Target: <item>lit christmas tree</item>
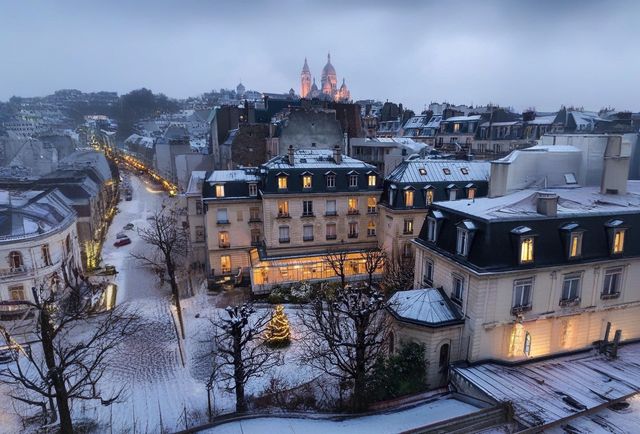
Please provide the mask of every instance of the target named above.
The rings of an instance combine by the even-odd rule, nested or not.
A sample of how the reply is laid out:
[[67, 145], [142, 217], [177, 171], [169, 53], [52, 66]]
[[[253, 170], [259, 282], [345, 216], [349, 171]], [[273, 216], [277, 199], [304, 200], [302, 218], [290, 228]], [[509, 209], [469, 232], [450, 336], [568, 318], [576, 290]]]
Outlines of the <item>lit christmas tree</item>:
[[268, 345], [274, 347], [283, 347], [289, 345], [290, 341], [290, 331], [288, 319], [284, 311], [284, 305], [276, 305], [275, 310], [269, 323], [266, 328], [265, 340]]

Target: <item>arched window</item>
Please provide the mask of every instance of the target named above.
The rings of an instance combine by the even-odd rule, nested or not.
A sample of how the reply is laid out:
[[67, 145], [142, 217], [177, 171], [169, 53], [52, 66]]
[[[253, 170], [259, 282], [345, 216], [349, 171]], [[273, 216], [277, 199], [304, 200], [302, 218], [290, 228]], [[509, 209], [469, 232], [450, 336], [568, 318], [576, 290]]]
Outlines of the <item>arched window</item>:
[[530, 355], [531, 345], [531, 336], [529, 332], [526, 332], [524, 342], [524, 346], [523, 351], [524, 349], [524, 354], [528, 356]]
[[449, 364], [449, 345], [450, 344], [446, 343], [440, 347], [439, 360], [439, 367], [442, 369], [446, 369]]
[[23, 260], [22, 255], [20, 252], [16, 251], [11, 251], [9, 257], [10, 263], [10, 267], [13, 269], [18, 269], [22, 267], [23, 267]]

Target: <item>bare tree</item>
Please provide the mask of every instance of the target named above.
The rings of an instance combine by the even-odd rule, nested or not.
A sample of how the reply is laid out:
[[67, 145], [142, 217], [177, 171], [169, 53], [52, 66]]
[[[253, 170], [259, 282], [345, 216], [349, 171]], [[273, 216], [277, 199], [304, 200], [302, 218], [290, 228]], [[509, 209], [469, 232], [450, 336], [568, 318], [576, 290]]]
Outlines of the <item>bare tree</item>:
[[58, 419], [61, 433], [73, 433], [73, 424], [71, 414], [71, 404], [75, 401], [99, 400], [102, 405], [110, 405], [118, 399], [123, 389], [102, 392], [101, 383], [110, 354], [122, 342], [123, 338], [136, 332], [138, 328], [136, 317], [123, 306], [104, 311], [97, 310], [88, 300], [98, 300], [103, 296], [106, 285], [93, 286], [85, 279], [76, 279], [79, 273], [75, 273], [77, 286], [70, 281], [65, 273], [65, 285], [58, 282], [43, 282], [37, 287], [32, 288], [33, 301], [23, 302], [34, 312], [36, 320], [35, 332], [37, 344], [26, 347], [18, 343], [7, 329], [0, 326], [0, 333], [11, 353], [14, 362], [0, 371], [0, 381], [15, 385], [12, 399], [42, 408], [46, 424], [48, 407], [53, 420]]
[[245, 386], [250, 378], [262, 376], [269, 369], [281, 363], [280, 352], [271, 350], [264, 344], [262, 336], [270, 316], [268, 312], [257, 316], [255, 309], [249, 304], [244, 304], [239, 306], [227, 307], [224, 314], [211, 321], [214, 327], [214, 356], [217, 360], [214, 364], [218, 379], [225, 383], [228, 391], [235, 391], [236, 399], [236, 412], [243, 412], [247, 410], [247, 404], [245, 394]]
[[160, 210], [156, 211], [149, 220], [149, 226], [137, 229], [139, 236], [148, 244], [154, 247], [153, 251], [142, 253], [130, 253], [133, 257], [166, 273], [168, 277], [173, 300], [176, 307], [181, 335], [184, 340], [185, 335], [180, 298], [180, 293], [176, 273], [181, 262], [187, 256], [188, 237], [187, 232], [181, 225], [177, 211], [171, 207], [163, 206]]
[[346, 284], [346, 266], [348, 258], [348, 253], [344, 251], [331, 251], [326, 254], [324, 258], [334, 272], [340, 279], [340, 284], [341, 288], [345, 288]]
[[376, 359], [386, 351], [385, 341], [389, 327], [385, 312], [388, 305], [381, 293], [372, 288], [359, 288], [348, 286], [337, 291], [334, 299], [327, 299], [321, 295], [314, 298], [307, 307], [300, 312], [300, 319], [307, 333], [301, 341], [304, 349], [301, 361], [315, 367], [325, 373], [338, 379], [342, 382], [348, 382], [352, 387], [352, 408], [356, 411], [364, 410], [368, 404], [365, 394], [367, 376], [374, 367]]
[[373, 278], [374, 274], [380, 271], [385, 264], [387, 256], [385, 251], [377, 248], [368, 249], [361, 253], [360, 255], [364, 262], [365, 270], [368, 276], [368, 284], [370, 288], [373, 284]]
[[397, 257], [391, 261], [387, 261], [383, 275], [382, 282], [382, 287], [385, 293], [388, 295], [400, 290], [408, 290], [413, 288], [414, 284], [414, 265], [415, 261], [413, 257]]

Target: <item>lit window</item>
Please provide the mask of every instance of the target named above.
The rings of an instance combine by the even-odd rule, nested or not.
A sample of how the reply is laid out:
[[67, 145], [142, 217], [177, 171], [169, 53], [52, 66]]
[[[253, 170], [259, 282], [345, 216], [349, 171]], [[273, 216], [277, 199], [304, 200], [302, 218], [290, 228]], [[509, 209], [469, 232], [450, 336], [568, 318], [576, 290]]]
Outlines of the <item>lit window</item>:
[[279, 242], [282, 243], [289, 243], [290, 240], [289, 235], [289, 226], [280, 226], [279, 229]]
[[526, 237], [521, 239], [520, 248], [520, 263], [528, 263], [534, 261], [534, 241], [533, 237]]
[[373, 214], [376, 213], [377, 199], [376, 197], [372, 196], [371, 196], [367, 198], [367, 211], [369, 214]]
[[278, 189], [281, 190], [286, 190], [287, 188], [287, 177], [285, 176], [278, 176]]
[[329, 240], [335, 240], [337, 237], [336, 228], [336, 224], [334, 223], [328, 223], [326, 226], [326, 239]]
[[257, 196], [257, 184], [252, 184], [254, 183], [250, 184], [249, 185], [249, 196]]
[[377, 184], [377, 179], [376, 175], [368, 175], [368, 186], [371, 187], [375, 187]]
[[307, 175], [303, 176], [303, 187], [304, 189], [308, 189], [312, 188], [312, 176], [310, 175]]
[[349, 222], [349, 228], [348, 237], [351, 238], [357, 238], [358, 236], [358, 223], [356, 222]]
[[460, 130], [461, 124], [459, 123], [454, 123], [453, 126], [453, 131], [454, 133], [458, 133]]
[[434, 265], [432, 261], [428, 259], [424, 261], [423, 274], [423, 284], [427, 286], [427, 287], [431, 287], [433, 284], [433, 277]]
[[614, 231], [613, 246], [612, 253], [615, 254], [619, 254], [623, 253], [624, 247], [625, 229], [615, 229]]
[[530, 356], [531, 346], [531, 334], [528, 332], [526, 332], [524, 341], [524, 345], [523, 350], [525, 355]]
[[408, 207], [413, 207], [414, 203], [414, 191], [410, 189], [406, 190], [405, 190], [404, 194], [405, 198], [405, 206]]
[[435, 219], [429, 217], [427, 220], [427, 240], [431, 242], [435, 242], [436, 240], [436, 228], [437, 228]]
[[375, 221], [371, 220], [368, 222], [367, 229], [367, 236], [375, 236], [376, 234], [376, 225]]
[[514, 281], [513, 285], [513, 308], [517, 310], [525, 310], [531, 306], [531, 297], [533, 285], [533, 278], [528, 278], [526, 279], [519, 279]]
[[228, 248], [230, 247], [230, 243], [229, 234], [227, 231], [219, 231], [218, 235], [219, 247], [220, 248]]
[[462, 228], [458, 228], [457, 233], [456, 253], [460, 255], [467, 256], [469, 248], [469, 230]]
[[349, 187], [357, 187], [358, 185], [358, 175], [354, 174], [353, 174], [349, 176]]
[[581, 254], [582, 232], [575, 232], [570, 234], [570, 247], [569, 258], [578, 258]]
[[432, 189], [427, 189], [425, 199], [426, 197], [426, 203], [427, 205], [431, 205], [433, 203], [434, 195], [434, 190]]
[[453, 289], [451, 297], [453, 301], [460, 305], [462, 304], [464, 288], [464, 278], [457, 275], [453, 275]]
[[326, 178], [326, 186], [329, 188], [335, 188], [335, 175], [333, 174], [329, 174]]
[[603, 283], [603, 288], [601, 296], [603, 298], [613, 298], [619, 296], [622, 279], [622, 275], [623, 271], [622, 267], [617, 267], [615, 268], [610, 268], [605, 271]]
[[579, 298], [581, 279], [581, 273], [572, 273], [564, 276], [562, 291], [562, 296], [561, 301], [573, 301]]
[[406, 219], [404, 220], [403, 233], [406, 234], [412, 234], [413, 232], [413, 219]]
[[476, 188], [472, 187], [469, 187], [467, 191], [467, 197], [469, 200], [473, 200], [475, 198], [476, 192]]
[[278, 217], [289, 217], [289, 212], [288, 201], [284, 200], [280, 200], [279, 202], [278, 200]]
[[225, 196], [225, 192], [224, 185], [220, 184], [217, 184], [216, 187], [216, 197], [223, 197]]
[[222, 274], [227, 274], [231, 272], [231, 257], [228, 255], [224, 255], [220, 257], [221, 271]]
[[358, 214], [358, 199], [353, 197], [349, 198], [348, 199], [348, 214]]

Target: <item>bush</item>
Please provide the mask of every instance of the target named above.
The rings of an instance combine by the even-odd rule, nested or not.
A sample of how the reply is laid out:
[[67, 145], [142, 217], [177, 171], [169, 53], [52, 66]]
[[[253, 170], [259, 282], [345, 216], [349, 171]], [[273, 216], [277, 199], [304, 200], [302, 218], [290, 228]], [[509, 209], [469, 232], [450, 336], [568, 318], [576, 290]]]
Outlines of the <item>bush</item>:
[[380, 401], [420, 392], [425, 390], [427, 386], [426, 381], [427, 368], [425, 361], [425, 347], [423, 344], [411, 343], [401, 345], [400, 352], [387, 358], [379, 357], [368, 381], [368, 385], [369, 389], [368, 394], [372, 402]]
[[288, 286], [283, 286], [275, 285], [267, 298], [270, 303], [274, 304], [293, 303], [304, 303], [308, 302], [313, 293], [313, 286], [307, 281], [301, 281], [301, 282]]

